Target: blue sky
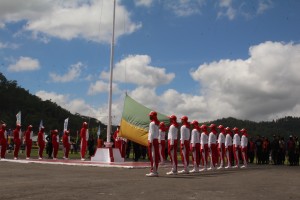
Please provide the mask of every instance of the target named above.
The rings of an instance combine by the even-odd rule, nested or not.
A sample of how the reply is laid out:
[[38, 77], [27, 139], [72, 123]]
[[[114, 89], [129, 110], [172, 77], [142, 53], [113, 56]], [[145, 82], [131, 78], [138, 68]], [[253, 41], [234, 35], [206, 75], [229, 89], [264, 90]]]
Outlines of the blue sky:
[[[141, 103], [159, 112], [167, 114], [186, 115], [192, 120], [207, 121], [229, 116], [257, 121], [270, 120], [288, 115], [299, 116], [300, 110], [300, 43], [300, 2], [295, 0], [280, 1], [264, 0], [217, 0], [213, 1], [203, 0], [117, 0], [115, 58], [112, 113], [114, 117], [113, 123], [118, 125], [122, 111], [125, 92]], [[49, 99], [74, 113], [93, 116], [104, 122], [107, 122], [108, 79], [112, 25], [112, 10], [113, 0], [72, 0], [68, 1], [52, 0], [0, 0], [0, 70], [9, 80], [17, 80], [19, 85], [44, 100]]]

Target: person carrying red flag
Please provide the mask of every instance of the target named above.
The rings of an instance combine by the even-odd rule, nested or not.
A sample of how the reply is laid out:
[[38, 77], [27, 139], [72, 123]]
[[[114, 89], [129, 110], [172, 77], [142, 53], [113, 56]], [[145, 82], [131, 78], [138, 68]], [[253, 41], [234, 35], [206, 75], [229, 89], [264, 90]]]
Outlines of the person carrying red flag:
[[150, 177], [154, 177], [158, 176], [158, 171], [157, 173], [158, 168], [159, 158], [159, 146], [158, 142], [159, 130], [159, 122], [157, 118], [157, 114], [154, 110], [149, 113], [149, 117], [151, 121], [149, 125], [148, 138], [148, 153], [151, 165], [150, 173], [146, 174], [146, 176]]
[[31, 152], [32, 146], [32, 138], [33, 134], [32, 127], [33, 129], [32, 125], [29, 125], [26, 131], [25, 132], [25, 136], [26, 152], [26, 159], [30, 159]]
[[43, 153], [45, 146], [45, 142], [44, 129], [46, 128], [42, 127], [41, 127], [40, 131], [38, 133], [38, 144], [39, 150], [38, 148], [39, 159], [42, 159], [43, 157]]
[[172, 167], [171, 171], [166, 173], [168, 175], [176, 175], [177, 173], [177, 164], [178, 166], [177, 157], [177, 143], [178, 145], [177, 137], [179, 124], [177, 122], [177, 118], [174, 114], [169, 117], [170, 121], [170, 125], [168, 133], [168, 153], [170, 157], [172, 165]]

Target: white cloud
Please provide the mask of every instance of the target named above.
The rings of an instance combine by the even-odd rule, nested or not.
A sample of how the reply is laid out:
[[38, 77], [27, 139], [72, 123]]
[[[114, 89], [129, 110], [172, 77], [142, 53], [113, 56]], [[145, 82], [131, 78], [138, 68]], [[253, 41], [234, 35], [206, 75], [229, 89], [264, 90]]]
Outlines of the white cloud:
[[21, 56], [16, 62], [17, 63], [9, 65], [8, 70], [8, 71], [15, 72], [28, 71], [32, 71], [40, 69], [40, 65], [38, 60], [29, 57], [25, 57]]
[[58, 75], [55, 73], [50, 73], [49, 75], [51, 79], [51, 81], [56, 82], [68, 82], [72, 81], [80, 76], [82, 68], [86, 67], [80, 62], [77, 63], [70, 66], [67, 73], [63, 75]]
[[[43, 101], [48, 100], [49, 100], [66, 109], [72, 113], [74, 114], [78, 113], [82, 115], [94, 117], [103, 123], [107, 123], [108, 121], [108, 108], [107, 104], [103, 105], [102, 107], [96, 108], [95, 108], [91, 106], [86, 102], [82, 99], [71, 99], [69, 95], [68, 94], [64, 94], [64, 95], [53, 92], [49, 92], [41, 90], [41, 91], [36, 92], [36, 96], [40, 97]], [[113, 124], [117, 125], [120, 121], [120, 117], [122, 113], [123, 103], [123, 99], [121, 98], [116, 100], [116, 102], [112, 104], [112, 120]]]
[[265, 11], [269, 9], [273, 6], [273, 2], [270, 0], [259, 0], [259, 4], [258, 6], [257, 13], [260, 14], [264, 13]]
[[235, 18], [236, 14], [236, 9], [233, 8], [232, 4], [232, 0], [220, 0], [219, 5], [220, 9], [221, 9], [218, 13], [218, 17], [226, 16], [227, 17], [231, 20], [233, 20]]
[[[106, 43], [110, 43], [111, 37], [112, 17], [113, 1], [105, 1], [91, 0], [87, 1], [77, 0], [71, 1], [49, 0], [32, 0], [20, 1], [2, 0], [0, 4], [0, 24], [23, 21], [27, 22], [26, 26], [24, 26], [24, 30], [32, 32], [34, 38], [42, 38], [43, 41], [49, 41], [43, 36], [39, 36], [39, 34], [45, 34], [45, 35], [59, 38], [69, 40], [76, 38], [82, 38], [89, 40]], [[130, 14], [125, 7], [119, 4], [117, 0], [116, 13], [116, 29], [115, 33], [116, 39], [121, 35], [133, 33], [141, 27], [141, 24], [132, 22], [130, 18]]]
[[11, 49], [15, 49], [19, 48], [19, 45], [14, 43], [7, 43], [9, 42], [4, 43], [0, 42], [0, 49], [6, 49], [4, 48]]
[[153, 1], [154, 0], [136, 0], [134, 1], [136, 6], [140, 6], [149, 7], [152, 5]]
[[201, 13], [201, 9], [205, 2], [204, 0], [169, 0], [165, 2], [164, 2], [167, 9], [168, 9], [175, 13], [177, 16], [182, 17], [188, 16]]
[[[167, 84], [171, 82], [174, 79], [175, 75], [174, 73], [167, 74], [165, 68], [154, 67], [150, 65], [152, 59], [147, 55], [130, 55], [125, 58], [115, 65], [114, 72], [114, 80], [121, 82], [132, 83], [138, 85], [157, 87], [158, 85]], [[109, 79], [109, 72], [102, 72], [101, 77], [105, 79]]]
[[[109, 83], [99, 80], [100, 81], [97, 81], [89, 86], [88, 93], [88, 95], [94, 95], [99, 93], [108, 92], [109, 90]], [[113, 83], [112, 85], [112, 89], [113, 93], [119, 93], [121, 92], [116, 83]]]

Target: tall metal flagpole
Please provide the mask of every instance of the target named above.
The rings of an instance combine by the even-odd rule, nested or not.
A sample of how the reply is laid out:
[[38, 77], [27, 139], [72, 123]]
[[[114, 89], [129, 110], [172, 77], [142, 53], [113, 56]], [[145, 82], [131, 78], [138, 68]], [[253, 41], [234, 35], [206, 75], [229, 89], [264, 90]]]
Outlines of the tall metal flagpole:
[[111, 112], [112, 98], [112, 82], [113, 76], [114, 58], [114, 44], [115, 26], [115, 12], [116, 0], [113, 0], [113, 26], [112, 35], [111, 46], [110, 63], [110, 78], [109, 91], [108, 108], [108, 116], [107, 133], [107, 142], [105, 145], [106, 147], [110, 147], [112, 146], [111, 141], [111, 132], [112, 116]]

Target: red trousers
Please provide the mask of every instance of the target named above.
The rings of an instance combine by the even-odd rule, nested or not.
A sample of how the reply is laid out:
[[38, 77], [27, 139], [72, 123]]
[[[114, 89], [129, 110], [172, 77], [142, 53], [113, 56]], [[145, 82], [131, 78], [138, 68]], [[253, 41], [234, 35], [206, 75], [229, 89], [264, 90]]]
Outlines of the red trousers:
[[81, 158], [84, 158], [86, 153], [87, 143], [86, 141], [81, 140]]
[[166, 143], [165, 140], [161, 140], [160, 144], [159, 145], [160, 159], [161, 163], [162, 162], [166, 159], [165, 152], [165, 147]]
[[151, 144], [148, 140], [148, 153], [151, 165], [151, 172], [157, 172], [159, 160], [159, 146], [158, 139], [153, 139], [153, 141]]
[[15, 144], [14, 149], [14, 157], [18, 158], [18, 154], [20, 149], [21, 144], [21, 140], [19, 139], [15, 139], [14, 142], [14, 146]]
[[53, 146], [53, 158], [57, 158], [58, 151], [59, 145], [59, 143], [54, 143], [52, 144]]
[[235, 161], [235, 165], [239, 165], [239, 149], [241, 149], [237, 146], [233, 145], [233, 152]]
[[32, 140], [27, 140], [26, 143], [26, 157], [30, 158], [32, 146]]
[[200, 143], [196, 143], [194, 148], [193, 146], [192, 148], [192, 143], [190, 149], [192, 153], [192, 159], [194, 166], [194, 167], [198, 167], [200, 164]]
[[243, 147], [242, 149], [241, 147], [242, 156], [244, 164], [245, 165], [246, 165], [248, 160], [247, 153], [247, 147]]
[[7, 147], [7, 143], [6, 139], [1, 139], [0, 143], [1, 147], [1, 158], [5, 158], [6, 151]]
[[64, 157], [67, 158], [68, 158], [70, 149], [70, 144], [66, 144], [64, 147]]
[[225, 144], [221, 144], [221, 148], [218, 148], [218, 151], [221, 165], [223, 165], [225, 160]]
[[178, 163], [177, 158], [177, 140], [174, 140], [174, 144], [172, 145], [170, 144], [170, 140], [168, 140], [168, 153], [170, 157], [172, 165], [172, 171], [177, 172], [177, 167]]
[[227, 165], [230, 166], [231, 166], [232, 160], [231, 161], [232, 150], [233, 152], [232, 146], [228, 146], [225, 150], [226, 150], [226, 155]]
[[43, 156], [43, 152], [45, 147], [45, 142], [43, 142], [40, 144], [39, 145], [38, 153], [40, 158], [44, 157]]
[[210, 155], [211, 163], [211, 167], [215, 167], [217, 165], [218, 159], [218, 155], [217, 144], [211, 144], [210, 149]]
[[208, 146], [206, 143], [203, 147], [201, 147], [200, 152], [202, 164], [205, 168], [207, 166], [208, 158], [208, 152], [209, 154]]
[[180, 149], [181, 159], [184, 166], [184, 170], [185, 169], [189, 166], [189, 156], [190, 144], [188, 140], [185, 140], [183, 144], [181, 144]]

